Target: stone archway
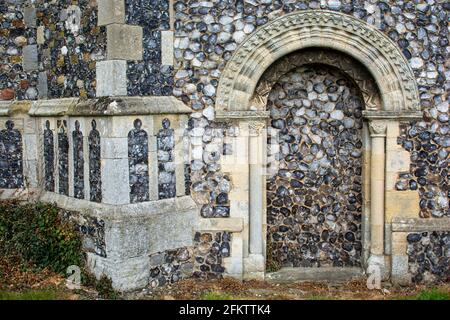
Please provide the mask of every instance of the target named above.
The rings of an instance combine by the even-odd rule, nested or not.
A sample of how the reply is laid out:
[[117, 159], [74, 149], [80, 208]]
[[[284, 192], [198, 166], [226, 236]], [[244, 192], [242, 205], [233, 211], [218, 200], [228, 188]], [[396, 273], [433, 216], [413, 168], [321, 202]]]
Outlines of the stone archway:
[[[248, 156], [247, 185], [239, 189], [245, 191], [247, 195], [240, 194], [238, 199], [248, 198], [248, 209], [241, 205], [235, 211], [235, 216], [241, 216], [249, 225], [243, 229], [242, 237], [236, 237], [236, 247], [242, 247], [242, 275], [247, 278], [264, 277], [266, 203], [265, 172], [266, 160], [265, 155], [259, 153], [265, 149], [266, 133], [261, 129], [265, 127], [269, 114], [265, 109], [265, 96], [270, 90], [273, 80], [264, 82], [263, 76], [265, 72], [270, 72], [269, 67], [296, 53], [306, 49], [319, 48], [338, 52], [359, 62], [374, 81], [365, 82], [358, 74], [351, 74], [363, 94], [366, 106], [363, 116], [368, 122], [365, 130], [370, 152], [367, 153], [368, 190], [370, 201], [366, 216], [370, 216], [369, 227], [369, 258], [366, 265], [381, 267], [384, 273], [388, 262], [385, 255], [385, 210], [384, 206], [385, 190], [386, 135], [388, 123], [420, 118], [419, 95], [413, 73], [402, 53], [390, 39], [371, 25], [344, 14], [323, 10], [297, 12], [279, 18], [261, 28], [242, 43], [226, 66], [219, 83], [216, 101], [216, 116], [219, 120], [236, 121], [240, 127], [248, 130]], [[243, 171], [230, 172], [231, 177], [242, 180]]]
[[383, 105], [382, 109], [395, 111], [406, 110], [415, 111], [420, 110], [417, 85], [414, 79], [414, 75], [407, 61], [395, 43], [371, 25], [345, 14], [322, 10], [320, 11], [308, 11], [292, 13], [275, 20], [257, 31], [241, 44], [227, 65], [221, 76], [217, 93], [216, 105], [217, 111], [235, 111], [250, 110], [251, 105], [249, 103], [258, 82], [262, 75], [275, 61], [292, 52], [311, 47], [327, 48], [345, 53], [354, 58], [367, 67], [375, 80], [381, 93]]

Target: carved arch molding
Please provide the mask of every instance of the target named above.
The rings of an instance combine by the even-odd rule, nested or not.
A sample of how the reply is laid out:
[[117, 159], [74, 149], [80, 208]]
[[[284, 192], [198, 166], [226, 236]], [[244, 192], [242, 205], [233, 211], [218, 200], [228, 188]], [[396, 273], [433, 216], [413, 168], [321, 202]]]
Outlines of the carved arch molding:
[[378, 110], [381, 106], [381, 97], [374, 79], [362, 65], [347, 55], [341, 53], [333, 50], [323, 49], [308, 49], [292, 53], [280, 59], [271, 66], [265, 72], [259, 81], [251, 100], [251, 106], [259, 110], [263, 110], [267, 104], [268, 96], [276, 82], [284, 75], [301, 66], [311, 64], [325, 64], [336, 68], [347, 75], [349, 79], [355, 82], [361, 93], [367, 110]]
[[[325, 10], [315, 10], [292, 13], [279, 18], [264, 26], [244, 41], [227, 64], [220, 79], [217, 93], [216, 108], [217, 112], [250, 111], [251, 101], [260, 80], [266, 70], [279, 59], [296, 51], [308, 48], [327, 48], [347, 54], [363, 65], [370, 73], [377, 85], [383, 111], [420, 111], [419, 95], [417, 86], [413, 72], [408, 62], [394, 42], [374, 27], [349, 15]], [[263, 111], [263, 104], [257, 104], [257, 110]], [[360, 87], [363, 93], [365, 89]]]

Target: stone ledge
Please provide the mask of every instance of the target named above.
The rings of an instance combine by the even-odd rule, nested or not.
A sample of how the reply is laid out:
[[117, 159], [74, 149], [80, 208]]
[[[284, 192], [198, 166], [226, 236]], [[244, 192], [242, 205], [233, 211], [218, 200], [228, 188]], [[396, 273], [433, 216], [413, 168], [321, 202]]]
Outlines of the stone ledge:
[[[108, 97], [97, 99], [86, 99], [70, 98], [62, 99], [40, 100], [33, 103], [28, 113], [31, 116], [41, 117], [56, 116], [116, 116], [139, 115], [164, 114], [189, 114], [193, 111], [179, 100], [174, 97], [168, 96], [155, 96], [151, 97]], [[7, 116], [9, 111], [3, 111], [7, 107], [2, 107], [3, 103], [0, 106], [0, 116], [3, 112]]]
[[241, 232], [243, 229], [244, 224], [242, 218], [211, 218], [207, 219], [199, 219], [199, 230], [206, 231], [218, 231]]
[[26, 113], [28, 113], [30, 109], [32, 106], [32, 101], [19, 101], [15, 100], [17, 101], [0, 101], [0, 116], [4, 116], [6, 117], [11, 116], [15, 114]]
[[34, 201], [38, 200], [41, 191], [39, 189], [33, 188], [27, 188], [23, 189], [0, 189], [0, 200], [8, 200], [29, 201]]
[[423, 115], [422, 111], [395, 111], [363, 110], [363, 117], [367, 119], [376, 120], [389, 120], [408, 121], [421, 120], [423, 119]]
[[43, 192], [39, 200], [52, 203], [57, 202], [58, 206], [66, 210], [81, 211], [96, 217], [100, 219], [104, 219], [109, 221], [137, 218], [149, 219], [153, 216], [169, 213], [174, 213], [191, 210], [199, 210], [193, 199], [189, 196], [138, 203], [134, 204], [116, 205], [97, 203], [86, 200], [78, 199], [50, 192]]
[[28, 113], [31, 116], [39, 116], [43, 117], [52, 116], [63, 116], [67, 115], [68, 110], [74, 107], [78, 103], [79, 99], [77, 98], [62, 98], [64, 99], [40, 100], [33, 103]]
[[220, 111], [216, 111], [216, 118], [219, 120], [240, 119], [265, 119], [270, 117], [270, 112], [268, 111], [222, 111], [218, 110]]
[[391, 226], [393, 232], [416, 232], [439, 231], [450, 231], [450, 218], [427, 218], [429, 219], [415, 218], [408, 219], [402, 218], [393, 218], [392, 223], [392, 228]]

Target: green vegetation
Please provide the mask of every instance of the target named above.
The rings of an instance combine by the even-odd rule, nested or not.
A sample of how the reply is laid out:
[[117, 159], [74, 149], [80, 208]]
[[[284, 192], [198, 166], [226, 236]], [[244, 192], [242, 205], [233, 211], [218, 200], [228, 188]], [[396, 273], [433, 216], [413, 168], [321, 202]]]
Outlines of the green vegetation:
[[66, 294], [56, 290], [45, 289], [47, 290], [29, 290], [22, 292], [18, 292], [0, 291], [0, 300], [63, 300], [67, 299]]
[[104, 299], [113, 300], [119, 299], [120, 296], [118, 292], [112, 287], [112, 283], [111, 279], [104, 275], [100, 278], [100, 279], [95, 281], [94, 286], [95, 289], [98, 293], [100, 298]]
[[65, 277], [67, 268], [72, 265], [80, 266], [82, 273], [81, 278], [83, 285], [94, 288], [102, 299], [117, 299], [120, 295], [113, 289], [111, 280], [105, 276], [98, 280], [84, 269], [84, 258], [81, 237], [72, 224], [62, 219], [62, 215], [59, 208], [55, 205], [42, 203], [22, 203], [15, 201], [1, 201], [0, 206], [0, 289], [4, 287], [13, 288], [13, 291], [0, 291], [0, 299], [47, 300], [61, 299], [61, 293], [53, 290], [29, 290], [32, 284], [38, 282], [53, 272]]
[[63, 222], [59, 213], [59, 209], [55, 205], [40, 203], [31, 203], [21, 204], [17, 202], [0, 202], [0, 255], [7, 258], [22, 261], [25, 268], [31, 266], [36, 269], [41, 270], [47, 268], [57, 273], [64, 274], [68, 266], [73, 265], [82, 266], [83, 260], [81, 241], [80, 236], [69, 223]]
[[435, 289], [432, 289], [428, 290], [422, 290], [418, 295], [414, 296], [414, 300], [450, 300], [450, 292], [446, 292], [441, 290]]

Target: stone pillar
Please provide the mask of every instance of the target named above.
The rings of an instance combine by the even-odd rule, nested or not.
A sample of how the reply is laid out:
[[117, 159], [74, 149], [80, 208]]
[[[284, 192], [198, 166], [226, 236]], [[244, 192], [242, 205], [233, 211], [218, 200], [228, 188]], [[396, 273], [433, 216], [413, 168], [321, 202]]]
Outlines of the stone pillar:
[[250, 122], [249, 125], [250, 132], [249, 141], [249, 157], [250, 193], [249, 195], [250, 199], [250, 254], [263, 254], [263, 246], [261, 234], [262, 234], [262, 228], [263, 220], [262, 222], [263, 202], [263, 175], [261, 142], [262, 140], [262, 132], [265, 124], [261, 122]]
[[264, 131], [265, 123], [262, 121], [253, 121], [249, 122], [249, 195], [249, 231], [250, 235], [249, 240], [249, 255], [246, 262], [246, 274], [254, 278], [259, 278], [264, 276], [264, 271], [265, 267], [264, 258], [263, 221], [265, 189], [264, 185], [265, 179], [263, 165], [264, 167], [265, 138]]
[[371, 239], [370, 256], [368, 262], [368, 267], [370, 268], [376, 266], [380, 267], [381, 274], [385, 274], [384, 243], [384, 226], [385, 174], [385, 150], [386, 130], [387, 126], [385, 121], [379, 120], [369, 121], [369, 127], [370, 131], [372, 148], [371, 153], [371, 177], [370, 186], [371, 190], [370, 197], [370, 205], [371, 217], [370, 225]]

